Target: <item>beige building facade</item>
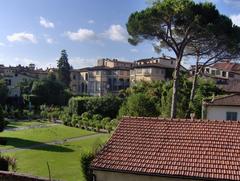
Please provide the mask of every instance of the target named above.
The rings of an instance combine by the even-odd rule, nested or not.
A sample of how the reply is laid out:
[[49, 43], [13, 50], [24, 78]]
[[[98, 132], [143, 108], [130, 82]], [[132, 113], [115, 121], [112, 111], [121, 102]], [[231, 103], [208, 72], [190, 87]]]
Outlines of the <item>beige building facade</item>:
[[130, 74], [130, 84], [133, 85], [137, 82], [142, 81], [167, 81], [172, 79], [173, 72], [176, 64], [176, 60], [174, 58], [168, 57], [159, 57], [161, 58], [156, 58], [144, 59], [136, 61], [131, 69]]
[[99, 59], [97, 62], [97, 66], [93, 67], [89, 67], [81, 69], [71, 71], [71, 81], [70, 85], [72, 92], [76, 95], [85, 95], [100, 96], [105, 95], [109, 93], [114, 94], [118, 94], [120, 90], [125, 89], [133, 85], [137, 82], [142, 81], [167, 81], [172, 79], [173, 72], [176, 64], [176, 59], [169, 57], [163, 57], [157, 58], [144, 59], [133, 62], [120, 61], [116, 59]]
[[95, 181], [196, 181], [197, 179], [196, 180], [187, 178], [168, 177], [160, 176], [143, 175], [126, 173], [114, 172], [106, 171], [94, 170], [93, 173], [95, 179], [92, 180]]
[[34, 64], [30, 64], [29, 66], [25, 67], [20, 65], [15, 67], [6, 67], [2, 65], [0, 67], [0, 76], [5, 82], [9, 90], [9, 97], [18, 97], [21, 95], [20, 84], [21, 83], [25, 81], [29, 81], [33, 80], [46, 78], [48, 74], [48, 71], [45, 71], [41, 69], [36, 69]]
[[133, 64], [129, 62], [119, 61], [115, 59], [111, 60], [112, 59], [101, 59], [97, 61], [97, 66], [93, 67], [89, 67], [81, 69], [71, 71], [71, 81], [70, 85], [72, 92], [76, 95], [81, 95], [102, 96], [108, 94], [116, 94], [120, 92], [118, 91], [125, 89], [129, 87], [130, 68]]

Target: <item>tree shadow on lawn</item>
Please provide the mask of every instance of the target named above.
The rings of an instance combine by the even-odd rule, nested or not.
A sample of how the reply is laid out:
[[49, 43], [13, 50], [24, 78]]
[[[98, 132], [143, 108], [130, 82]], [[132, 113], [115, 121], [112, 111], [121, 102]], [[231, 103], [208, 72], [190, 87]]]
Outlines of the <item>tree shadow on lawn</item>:
[[[18, 138], [8, 137], [1, 137], [1, 139], [7, 140], [7, 144], [6, 142], [5, 146], [12, 146], [15, 148], [10, 148], [4, 149], [4, 147], [0, 148], [0, 152], [3, 151], [10, 149], [18, 148], [21, 149], [28, 149], [49, 151], [56, 152], [71, 152], [75, 151], [66, 147], [60, 146], [60, 144], [63, 144], [63, 142], [55, 142], [55, 144], [49, 144], [42, 142], [35, 141]], [[58, 143], [59, 145], [57, 145]]]

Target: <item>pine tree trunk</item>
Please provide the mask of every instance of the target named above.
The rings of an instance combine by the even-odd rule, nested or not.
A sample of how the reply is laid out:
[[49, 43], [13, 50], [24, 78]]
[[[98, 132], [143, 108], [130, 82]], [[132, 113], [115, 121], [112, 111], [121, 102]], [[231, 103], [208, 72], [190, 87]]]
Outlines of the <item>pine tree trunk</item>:
[[197, 58], [196, 63], [194, 76], [193, 78], [191, 92], [189, 102], [188, 110], [186, 116], [186, 118], [190, 118], [191, 111], [191, 107], [193, 103], [194, 99], [197, 86], [198, 77], [199, 73], [199, 57], [200, 59], [198, 52], [197, 54]]
[[[195, 73], [192, 84], [191, 92], [190, 99], [190, 103], [192, 103], [194, 99], [195, 94], [197, 85], [198, 73]], [[190, 109], [190, 106], [189, 107]]]
[[173, 80], [173, 92], [172, 97], [171, 112], [171, 118], [176, 118], [177, 110], [177, 102], [178, 90], [177, 90], [179, 86], [179, 77], [180, 69], [180, 65], [181, 57], [180, 59], [178, 56], [177, 61], [174, 73]]

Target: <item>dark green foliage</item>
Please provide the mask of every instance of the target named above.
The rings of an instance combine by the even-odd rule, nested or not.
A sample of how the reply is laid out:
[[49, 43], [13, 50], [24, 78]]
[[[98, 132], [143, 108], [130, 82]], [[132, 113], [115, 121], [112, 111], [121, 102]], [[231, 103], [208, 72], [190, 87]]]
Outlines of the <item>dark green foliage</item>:
[[[177, 115], [178, 98], [181, 97], [179, 92], [180, 78], [180, 68], [182, 59], [189, 47], [194, 47], [195, 43], [202, 45], [209, 45], [210, 47], [214, 47], [213, 50], [209, 51], [204, 48], [204, 52], [208, 52], [208, 54], [219, 53], [223, 53], [226, 47], [230, 47], [231, 51], [227, 52], [239, 52], [239, 32], [239, 28], [233, 26], [231, 20], [225, 16], [221, 15], [214, 5], [208, 2], [202, 3], [196, 3], [192, 0], [156, 0], [151, 6], [143, 10], [132, 13], [129, 18], [127, 24], [127, 29], [130, 36], [129, 41], [132, 45], [136, 45], [146, 40], [150, 40], [158, 53], [164, 48], [174, 53], [176, 60], [176, 64], [173, 79], [171, 111], [171, 118], [175, 118]], [[223, 45], [220, 49], [219, 45]], [[211, 60], [215, 60], [214, 56]]]
[[0, 158], [0, 170], [3, 171], [9, 171], [9, 164], [7, 160], [5, 158], [1, 157]]
[[62, 50], [61, 52], [61, 56], [57, 63], [58, 71], [58, 77], [59, 81], [60, 81], [67, 87], [69, 87], [70, 81], [70, 70], [71, 68], [69, 63], [68, 62], [68, 56], [66, 50]]
[[[172, 92], [172, 85], [173, 85], [172, 81], [166, 82], [161, 82], [156, 81], [152, 82], [140, 82], [125, 91], [126, 99], [121, 108], [119, 112], [120, 117], [125, 115], [134, 116], [153, 116], [170, 117], [171, 110]], [[196, 91], [197, 92], [193, 103], [191, 107], [191, 112], [194, 112], [197, 118], [201, 118], [202, 101], [203, 99], [213, 95], [213, 94], [218, 95], [222, 93], [216, 86], [213, 82], [205, 80], [199, 80], [199, 85]], [[177, 118], [185, 118], [189, 104], [189, 97], [191, 89], [191, 82], [183, 74], [180, 78], [179, 87], [179, 95], [177, 101]], [[149, 107], [149, 102], [151, 103]]]
[[0, 79], [0, 105], [3, 105], [5, 102], [7, 98], [8, 94], [8, 89], [5, 82], [3, 82], [5, 81]]
[[213, 82], [204, 80], [205, 79], [200, 79], [198, 85], [198, 89], [197, 87], [195, 98], [194, 96], [193, 104], [191, 106], [191, 111], [194, 112], [197, 118], [201, 118], [202, 108], [202, 103], [203, 99], [210, 97], [214, 95], [219, 95], [224, 94], [224, 92], [217, 88], [215, 84]]
[[94, 153], [89, 152], [87, 153], [83, 153], [81, 156], [80, 162], [81, 164], [83, 174], [86, 181], [90, 181], [94, 180], [92, 178], [92, 174], [90, 168], [91, 161], [93, 160], [95, 156]]
[[30, 95], [28, 95], [29, 100], [31, 101], [33, 105], [40, 105], [44, 104], [49, 105], [66, 105], [70, 97], [70, 93], [65, 89], [65, 87], [60, 81], [48, 78], [46, 79], [38, 80], [34, 81], [32, 87], [31, 92], [33, 93]]
[[16, 159], [12, 157], [8, 156], [4, 156], [0, 155], [0, 170], [3, 171], [9, 171], [9, 169], [10, 167], [12, 171], [16, 171], [17, 167], [16, 163]]
[[69, 102], [69, 109], [71, 114], [76, 114], [80, 115], [85, 112], [89, 112], [91, 114], [99, 114], [104, 117], [108, 117], [115, 118], [122, 103], [122, 100], [119, 98], [115, 96], [104, 96], [102, 97], [75, 97], [70, 99]]
[[159, 114], [156, 108], [154, 101], [150, 100], [152, 99], [146, 95], [142, 93], [136, 93], [138, 94], [133, 94], [128, 97], [126, 101], [121, 108], [119, 112], [119, 116], [148, 116], [146, 117], [152, 116], [156, 116]]
[[0, 105], [0, 132], [2, 132], [5, 128], [6, 127], [8, 122], [4, 120], [4, 117], [2, 108]]

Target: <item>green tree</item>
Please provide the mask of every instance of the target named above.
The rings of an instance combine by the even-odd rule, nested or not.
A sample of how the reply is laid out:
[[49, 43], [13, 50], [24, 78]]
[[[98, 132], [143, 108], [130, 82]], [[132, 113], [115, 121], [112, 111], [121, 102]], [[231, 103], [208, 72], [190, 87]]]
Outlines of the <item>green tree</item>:
[[61, 82], [57, 80], [46, 78], [48, 79], [36, 80], [34, 81], [32, 86], [30, 98], [31, 98], [33, 104], [38, 105], [46, 104], [47, 105], [66, 105], [70, 97], [70, 93], [65, 89], [65, 87], [62, 82]]
[[57, 63], [58, 71], [58, 79], [65, 84], [66, 87], [69, 87], [70, 81], [70, 71], [71, 67], [68, 61], [68, 55], [66, 51], [67, 50], [62, 50], [61, 52], [61, 56]]
[[6, 85], [5, 81], [0, 79], [0, 105], [5, 103], [6, 100], [8, 96], [8, 89]]
[[133, 94], [128, 97], [126, 101], [122, 106], [119, 111], [119, 116], [144, 116], [148, 117], [153, 116], [158, 116], [159, 113], [158, 112], [156, 109], [155, 104], [149, 97], [142, 93], [136, 93], [138, 94]]
[[5, 128], [7, 124], [7, 121], [4, 120], [4, 117], [2, 108], [0, 105], [0, 132], [2, 132]]
[[154, 47], [156, 51], [162, 50], [160, 48], [165, 48], [171, 51], [173, 51], [176, 57], [176, 64], [174, 73], [173, 78], [172, 98], [171, 109], [171, 117], [175, 119], [177, 112], [177, 98], [179, 98], [178, 93], [179, 82], [180, 72], [180, 68], [185, 49], [190, 43], [198, 37], [199, 38], [204, 35], [206, 27], [210, 26], [215, 23], [215, 17], [218, 17], [219, 13], [215, 8], [213, 13], [210, 19], [207, 13], [206, 15], [204, 10], [207, 10], [208, 7], [203, 6], [204, 9], [200, 11], [198, 9], [198, 5], [191, 0], [163, 0], [161, 1], [157, 1], [150, 7], [146, 9], [139, 12], [136, 12], [130, 15], [127, 25], [127, 30], [130, 35], [129, 42], [134, 45], [136, 45], [146, 39], [153, 41]]

